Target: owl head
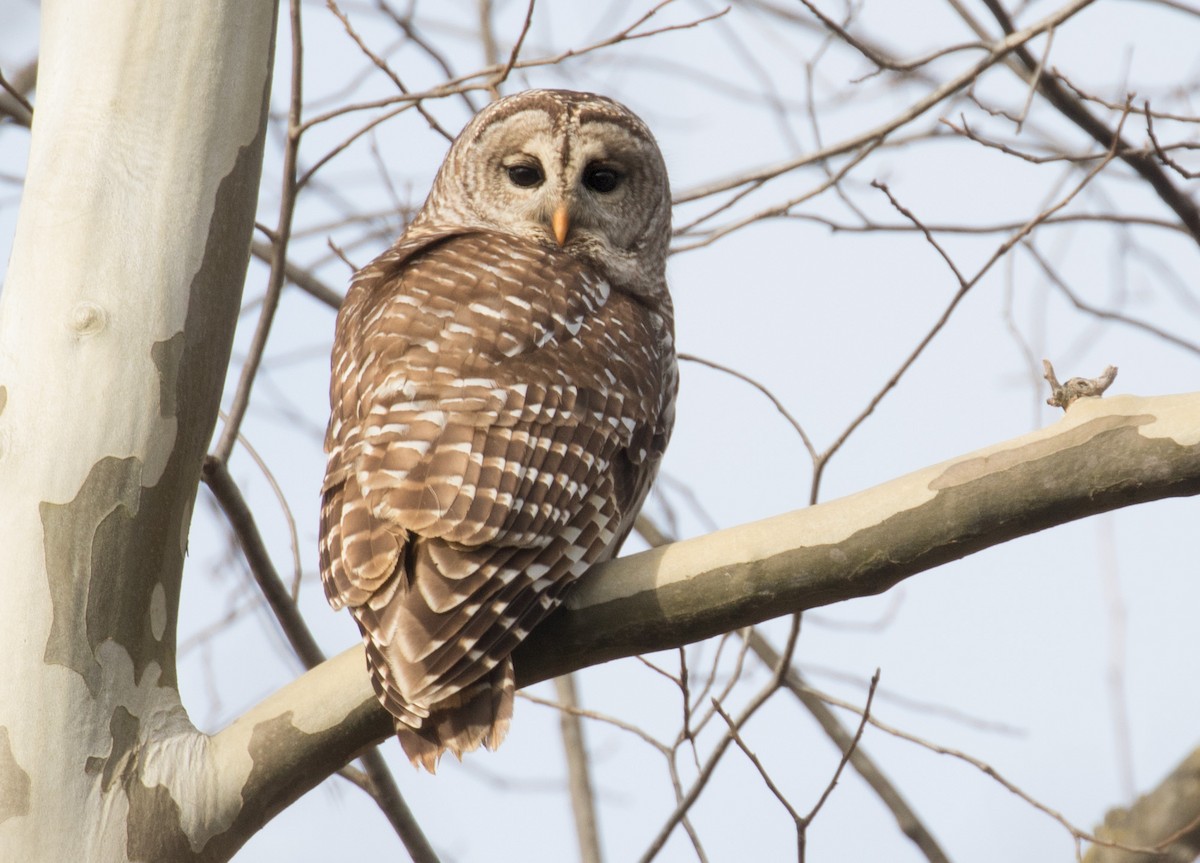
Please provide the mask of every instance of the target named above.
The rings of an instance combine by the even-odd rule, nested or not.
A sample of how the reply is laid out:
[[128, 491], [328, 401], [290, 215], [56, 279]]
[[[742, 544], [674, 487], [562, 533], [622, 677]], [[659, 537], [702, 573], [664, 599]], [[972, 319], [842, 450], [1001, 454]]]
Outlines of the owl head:
[[476, 226], [511, 233], [582, 258], [618, 287], [648, 295], [662, 286], [670, 227], [670, 189], [663, 157], [648, 127], [625, 106], [597, 94], [560, 90], [530, 90], [492, 102], [467, 125], [454, 142], [414, 227]]

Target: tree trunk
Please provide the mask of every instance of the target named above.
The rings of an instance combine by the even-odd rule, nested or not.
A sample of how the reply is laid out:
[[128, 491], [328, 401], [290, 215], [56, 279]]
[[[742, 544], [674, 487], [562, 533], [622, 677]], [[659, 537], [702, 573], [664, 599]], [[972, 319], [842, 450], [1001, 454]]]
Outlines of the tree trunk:
[[251, 834], [207, 842], [233, 822], [241, 804], [237, 787], [252, 769], [249, 753], [218, 766], [209, 739], [194, 729], [180, 703], [176, 683], [176, 619], [186, 541], [200, 467], [215, 421], [245, 276], [260, 175], [273, 55], [275, 3], [234, 0], [200, 3], [83, 3], [49, 0], [42, 5], [41, 57], [29, 166], [7, 282], [0, 300], [0, 512], [4, 512], [0, 670], [0, 860], [151, 860], [224, 859]]

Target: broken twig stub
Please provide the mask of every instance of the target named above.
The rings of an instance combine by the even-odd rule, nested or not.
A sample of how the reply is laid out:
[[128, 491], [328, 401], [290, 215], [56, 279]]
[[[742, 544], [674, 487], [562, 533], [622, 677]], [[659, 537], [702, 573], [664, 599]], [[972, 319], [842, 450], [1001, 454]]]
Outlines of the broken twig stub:
[[1115, 366], [1107, 366], [1100, 376], [1093, 378], [1085, 378], [1077, 377], [1069, 379], [1065, 384], [1059, 382], [1050, 361], [1043, 359], [1044, 376], [1051, 388], [1051, 397], [1046, 400], [1048, 405], [1061, 407], [1064, 411], [1077, 399], [1085, 397], [1101, 397], [1114, 381], [1118, 370]]

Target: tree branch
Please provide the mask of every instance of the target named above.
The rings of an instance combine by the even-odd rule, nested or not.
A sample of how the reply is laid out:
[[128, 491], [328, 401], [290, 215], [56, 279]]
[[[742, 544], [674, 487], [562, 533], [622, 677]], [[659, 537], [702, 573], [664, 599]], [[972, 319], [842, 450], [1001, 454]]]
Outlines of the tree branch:
[[953, 78], [937, 87], [886, 123], [848, 138], [839, 143], [797, 158], [684, 191], [675, 196], [675, 204], [683, 203], [738, 188], [759, 181], [768, 180], [806, 165], [820, 162], [835, 155], [855, 150], [883, 138], [922, 115], [952, 95], [967, 87], [989, 68], [1005, 59], [1010, 53], [1042, 33], [1057, 27], [1095, 0], [1073, 0], [1034, 25], [1013, 33], [989, 45], [987, 55]]
[[564, 675], [555, 679], [557, 697], [564, 709], [560, 711], [560, 722], [565, 752], [572, 810], [578, 840], [581, 863], [602, 863], [597, 815], [592, 785], [589, 759], [583, 736], [583, 727], [579, 714], [579, 701], [574, 679], [571, 675]]
[[1039, 431], [919, 471], [849, 497], [624, 558], [596, 569], [567, 599], [564, 607], [539, 627], [515, 653], [518, 682], [522, 686], [578, 668], [629, 655], [667, 649], [778, 616], [860, 596], [878, 594], [911, 575], [1002, 542], [1089, 515], [1155, 499], [1200, 493], [1200, 393], [1150, 398], [1128, 396], [1081, 400], [1057, 423]]
[[[850, 763], [893, 815], [901, 831], [915, 844], [930, 863], [949, 863], [949, 859], [932, 834], [909, 804], [869, 755], [859, 746], [854, 746], [854, 735], [842, 725], [841, 721], [827, 705], [803, 685], [803, 680], [795, 668], [789, 668], [784, 683], [815, 719], [826, 734], [844, 754], [848, 751]], [[777, 667], [780, 656], [757, 630], [750, 630], [747, 641], [753, 651], [769, 667]]]
[[[1055, 76], [1041, 74], [1042, 65], [1023, 44], [1014, 47], [1014, 54], [1023, 67], [1022, 77], [1065, 117], [1103, 146], [1113, 151], [1152, 187], [1162, 201], [1177, 215], [1196, 241], [1200, 244], [1200, 208], [1190, 196], [1175, 186], [1166, 172], [1149, 155], [1139, 152], [1122, 139], [1119, 129], [1115, 131], [1089, 111], [1082, 101], [1070, 93]], [[983, 0], [1007, 35], [1011, 36], [1016, 28], [998, 0]]]
[[1195, 749], [1157, 788], [1139, 798], [1129, 809], [1114, 809], [1107, 814], [1103, 826], [1096, 830], [1097, 837], [1131, 846], [1160, 848], [1165, 854], [1152, 857], [1143, 853], [1111, 847], [1094, 846], [1084, 858], [1085, 863], [1144, 863], [1153, 859], [1173, 863], [1195, 860], [1200, 853], [1200, 772], [1200, 749]]
[[[672, 648], [775, 617], [857, 597], [881, 593], [906, 577], [1014, 538], [1097, 513], [1152, 500], [1200, 493], [1200, 393], [1146, 398], [1129, 396], [1079, 400], [1060, 421], [1046, 428], [913, 473], [849, 497], [626, 557], [598, 566], [514, 654], [519, 687], [617, 658]], [[280, 785], [294, 799], [318, 781], [308, 757], [339, 767], [366, 746], [391, 736], [393, 726], [372, 692], [360, 645], [353, 647], [292, 682], [234, 724], [238, 729], [277, 722], [296, 726], [297, 717], [320, 713], [320, 719], [303, 719], [299, 752], [282, 746], [275, 755], [282, 764], [261, 763], [261, 769], [281, 772]]]

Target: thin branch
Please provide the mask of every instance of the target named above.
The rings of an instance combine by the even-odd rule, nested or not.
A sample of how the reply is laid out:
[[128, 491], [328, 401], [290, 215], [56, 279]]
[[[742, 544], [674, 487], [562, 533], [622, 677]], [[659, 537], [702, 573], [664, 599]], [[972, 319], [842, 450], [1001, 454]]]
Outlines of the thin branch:
[[[703, 238], [693, 243], [672, 248], [672, 254], [689, 251], [711, 245], [717, 240], [751, 224], [768, 219], [788, 216], [793, 208], [819, 196], [830, 189], [838, 189], [841, 181], [879, 147], [884, 141], [880, 138], [867, 144], [835, 172], [826, 171], [826, 179], [816, 187], [786, 201], [702, 234]], [[694, 232], [696, 227], [732, 206], [743, 197], [760, 188], [761, 184], [756, 183], [741, 191], [709, 212], [696, 219], [681, 230]]]
[[[1153, 227], [1186, 234], [1187, 230], [1176, 221], [1169, 221], [1149, 216], [1127, 215], [1116, 213], [1071, 213], [1045, 219], [1040, 226], [1068, 227], [1080, 224], [1105, 224]], [[862, 224], [839, 222], [817, 214], [801, 214], [789, 213], [786, 218], [793, 220], [809, 222], [827, 227], [834, 233], [879, 233], [892, 232], [899, 233], [922, 232], [913, 224], [869, 222]], [[993, 233], [1007, 233], [1022, 227], [1028, 222], [1023, 220], [986, 224], [971, 225], [924, 222], [925, 229], [936, 234], [967, 235], [979, 235]]]
[[[1132, 152], [1127, 143], [1122, 139], [1120, 126], [1114, 131], [1090, 112], [1084, 104], [1059, 83], [1053, 75], [1043, 75], [1037, 82], [1038, 90], [1058, 111], [1101, 144], [1115, 153], [1151, 186], [1166, 205], [1175, 212], [1186, 227], [1196, 243], [1200, 244], [1200, 208], [1191, 197], [1176, 187], [1168, 176], [1150, 157]], [[1015, 27], [998, 0], [982, 0], [1005, 32], [1012, 35]], [[1031, 80], [1038, 65], [1023, 44], [1014, 47], [1015, 55], [1024, 67], [1026, 80]], [[1121, 118], [1122, 126], [1128, 111], [1127, 107]]]
[[1047, 61], [1051, 51], [1056, 30], [1052, 28], [1047, 31], [1046, 44], [1035, 68], [1030, 75], [1026, 99], [1018, 116], [1018, 120], [1016, 124], [1016, 133], [1020, 134], [1031, 107]]
[[[1076, 839], [1102, 846], [1143, 853], [1156, 853], [1156, 848], [1145, 846], [1135, 846], [1109, 840], [1076, 826], [1060, 812], [1040, 801], [1001, 774], [994, 766], [961, 750], [940, 745], [911, 734], [871, 716], [865, 720], [873, 726], [899, 739], [905, 740], [940, 755], [945, 755], [966, 763], [994, 780], [1013, 795], [1058, 823]], [[864, 712], [861, 708], [837, 698], [810, 689], [809, 692], [827, 704], [844, 709], [861, 716]]]
[[205, 459], [203, 467], [203, 479], [218, 501], [237, 537], [253, 575], [295, 654], [306, 668], [313, 668], [326, 658], [301, 615], [284, 582], [275, 568], [249, 507], [229, 473], [225, 463], [213, 455]]
[[529, 0], [526, 15], [519, 35], [504, 66], [487, 84], [489, 90], [498, 96], [500, 84], [506, 81], [517, 62], [520, 52], [530, 28], [535, 7], [536, 0]]
[[1153, 145], [1156, 154], [1162, 163], [1170, 167], [1184, 178], [1190, 180], [1200, 177], [1200, 172], [1193, 172], [1185, 169], [1167, 155], [1154, 133], [1152, 116], [1148, 99], [1145, 103], [1145, 113], [1148, 135]]
[[479, 28], [480, 40], [483, 51], [484, 61], [488, 66], [495, 66], [499, 64], [499, 52], [494, 32], [492, 19], [493, 5], [492, 0], [478, 0], [479, 18]]
[[259, 318], [228, 414], [223, 432], [214, 449], [215, 456], [222, 463], [227, 462], [235, 444], [249, 404], [250, 395], [265, 349], [284, 284], [288, 245], [297, 192], [296, 176], [298, 152], [301, 135], [303, 60], [303, 43], [300, 0], [290, 0], [291, 60], [291, 82], [287, 134], [284, 150], [281, 197], [270, 272]]
[[857, 750], [866, 726], [871, 714], [871, 708], [880, 677], [880, 672], [877, 668], [872, 676], [867, 695], [866, 702], [861, 711], [861, 719], [853, 737], [848, 746], [843, 752], [836, 771], [820, 797], [812, 809], [804, 819], [806, 824], [811, 823], [830, 796], [847, 764]]
[[1040, 34], [1063, 23], [1096, 0], [1073, 0], [1037, 23], [992, 44], [988, 55], [935, 89], [884, 124], [858, 134], [818, 152], [715, 182], [686, 191], [675, 198], [676, 203], [692, 201], [758, 181], [776, 177], [808, 164], [821, 161], [835, 155], [856, 150], [903, 127], [973, 82], [985, 71]]
[[569, 674], [555, 678], [556, 694], [563, 709], [560, 715], [560, 724], [566, 758], [571, 803], [579, 847], [581, 863], [602, 863], [596, 806], [591, 782], [589, 757], [585, 745], [582, 724], [577, 711], [579, 703], [574, 677]]
[[[810, 455], [815, 459], [818, 455], [815, 448], [801, 425], [769, 388], [755, 379], [735, 369], [690, 353], [682, 352], [677, 356], [680, 360], [691, 362], [711, 368], [731, 376], [748, 384], [767, 398], [777, 410], [799, 435]], [[656, 544], [648, 539], [651, 545]]]
[[[293, 567], [293, 577], [290, 595], [293, 602], [297, 601], [303, 572], [297, 531], [295, 519], [287, 500], [280, 485], [262, 457], [243, 435], [239, 434], [238, 439], [244, 449], [257, 466], [267, 481], [279, 505], [288, 528]], [[223, 411], [219, 411], [219, 415], [224, 419], [225, 415]]]
[[813, 485], [814, 499], [821, 474], [830, 457], [841, 448], [852, 433], [867, 419], [943, 328], [964, 297], [1011, 248], [1026, 237], [1041, 223], [1068, 205], [1115, 156], [1115, 151], [1110, 151], [1107, 158], [1095, 166], [1065, 195], [1055, 204], [1037, 214], [1003, 242], [972, 277], [967, 279], [932, 235], [912, 212], [900, 205], [885, 184], [876, 184], [897, 210], [914, 223], [941, 257], [945, 260], [959, 284], [959, 288], [934, 324], [901, 364], [899, 368], [873, 397], [868, 404], [820, 457], [815, 466]]
[[585, 718], [610, 725], [636, 737], [663, 755], [669, 758], [670, 752], [670, 746], [656, 739], [643, 729], [636, 725], [624, 721], [614, 716], [577, 706], [573, 706], [542, 698], [528, 691], [521, 691], [516, 694], [525, 701], [568, 713], [578, 717]]
[[[327, 306], [335, 310], [341, 307], [343, 296], [307, 270], [287, 260], [285, 264], [285, 277], [293, 284]], [[269, 264], [274, 258], [274, 248], [271, 244], [256, 240], [251, 243], [251, 252], [254, 257]]]
[[24, 94], [33, 88], [36, 81], [38, 64], [36, 59], [14, 73], [11, 81], [5, 77], [0, 69], [0, 90], [7, 94], [8, 98], [0, 98], [0, 114], [6, 114], [18, 124], [30, 128], [34, 109]]
[[[774, 782], [756, 754], [749, 748], [739, 733], [735, 722], [721, 706], [717, 699], [713, 698], [711, 702], [714, 709], [725, 722], [735, 742], [756, 769], [766, 786], [784, 808], [795, 824], [799, 849], [803, 849], [803, 836], [806, 826], [805, 819], [795, 809], [787, 798]], [[799, 850], [798, 854], [802, 857], [803, 851]]]
[[1200, 355], [1200, 342], [1190, 341], [1147, 322], [1118, 312], [1099, 308], [1085, 301], [1072, 289], [1032, 243], [1023, 243], [1022, 248], [1032, 257], [1054, 288], [1061, 292], [1076, 309], [1100, 319], [1113, 321], [1136, 329], [1191, 352]]
[[[929, 830], [898, 790], [862, 748], [853, 744], [854, 736], [843, 727], [836, 715], [804, 684], [799, 672], [791, 669], [785, 679], [785, 684], [815, 719], [826, 734], [843, 753], [849, 753], [850, 763], [893, 815], [901, 831], [915, 844], [930, 863], [950, 863], [949, 859]], [[774, 667], [780, 662], [780, 656], [757, 630], [751, 629], [746, 639], [748, 645], [768, 667]]]
[[[728, 730], [711, 752], [692, 785], [669, 816], [644, 853], [639, 859], [641, 863], [649, 863], [661, 852], [674, 829], [687, 815], [689, 811], [707, 785], [728, 747], [733, 741], [733, 734]], [[736, 727], [741, 727], [762, 707], [777, 690], [777, 685], [768, 685], [754, 697], [740, 715], [735, 723]]]
[[[455, 78], [455, 73], [447, 58], [430, 42], [421, 35], [411, 21], [416, 4], [411, 4], [409, 13], [403, 16], [399, 15], [386, 0], [376, 0], [376, 7], [386, 14], [404, 33], [407, 38], [435, 62], [447, 79]], [[462, 93], [461, 97], [469, 111], [473, 114], [478, 112], [479, 108], [471, 99], [468, 93]], [[490, 0], [480, 0], [481, 20], [490, 19]], [[485, 25], [482, 29], [481, 37], [485, 42], [485, 46], [491, 37], [490, 28]], [[495, 65], [499, 60], [488, 53], [485, 47], [485, 64]]]
[[[403, 111], [417, 101], [456, 96], [468, 91], [486, 91], [489, 86], [488, 82], [503, 70], [503, 66], [492, 66], [459, 76], [425, 91], [381, 99], [364, 101], [341, 107], [309, 118], [302, 127], [301, 132], [349, 113], [401, 105]], [[580, 48], [568, 49], [555, 54], [529, 60], [520, 60], [514, 64], [514, 69], [525, 69], [559, 65], [569, 59], [581, 57], [615, 45], [654, 37], [668, 33], [688, 30], [721, 17], [729, 12], [729, 8], [678, 24], [667, 25], [642, 32], [633, 32], [672, 0], [666, 0], [633, 23], [611, 36]], [[360, 136], [365, 130], [359, 130], [352, 137]]]
[[[340, 8], [335, 0], [326, 0], [326, 6], [330, 11], [342, 24], [346, 32], [355, 43], [363, 54], [368, 57], [376, 67], [386, 74], [400, 92], [409, 96], [410, 92], [398, 75], [393, 71], [385, 60], [370, 49], [362, 38], [353, 27], [348, 17]], [[413, 105], [434, 131], [441, 135], [448, 141], [453, 141], [454, 136], [447, 132], [418, 99]]]

